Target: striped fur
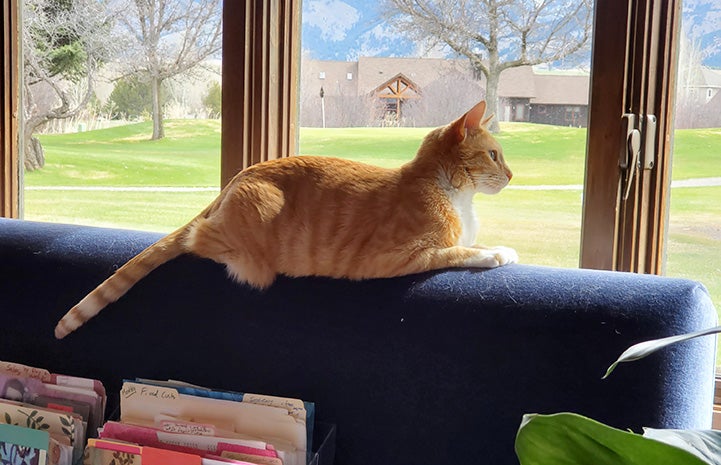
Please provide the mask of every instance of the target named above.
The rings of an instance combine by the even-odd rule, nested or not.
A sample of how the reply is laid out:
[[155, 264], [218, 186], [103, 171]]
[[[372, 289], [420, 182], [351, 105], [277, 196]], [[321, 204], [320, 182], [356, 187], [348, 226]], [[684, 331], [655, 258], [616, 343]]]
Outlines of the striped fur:
[[130, 260], [84, 298], [61, 319], [55, 330], [56, 337], [63, 338], [123, 295], [135, 284], [157, 267], [181, 254], [189, 253], [225, 264], [230, 278], [262, 289], [268, 287], [279, 273], [289, 276], [323, 276], [354, 279], [389, 277], [449, 267], [494, 267], [517, 261], [516, 251], [505, 247], [486, 247], [474, 245], [478, 229], [471, 200], [476, 192], [495, 194], [507, 185], [512, 175], [505, 163], [500, 145], [484, 127], [485, 102], [480, 102], [461, 118], [428, 134], [411, 162], [397, 169], [386, 169], [335, 158], [299, 156], [265, 162], [241, 171], [223, 190], [215, 201], [191, 222], [155, 243]]

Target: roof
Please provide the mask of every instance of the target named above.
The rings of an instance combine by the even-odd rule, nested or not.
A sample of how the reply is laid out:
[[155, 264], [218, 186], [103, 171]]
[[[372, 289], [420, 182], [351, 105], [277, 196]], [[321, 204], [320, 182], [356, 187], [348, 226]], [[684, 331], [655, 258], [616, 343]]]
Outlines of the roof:
[[714, 69], [703, 67], [701, 69], [701, 73], [705, 87], [717, 88], [721, 88], [721, 70]]
[[403, 98], [415, 98], [419, 93], [419, 88], [413, 81], [401, 73], [400, 73], [378, 86], [373, 92], [379, 96], [384, 97], [389, 97], [391, 96]]
[[336, 95], [357, 95], [358, 62], [335, 61], [303, 60], [301, 64], [301, 77], [305, 90], [319, 92], [321, 87], [323, 87], [325, 95], [331, 96]]
[[[501, 72], [499, 83], [498, 94], [500, 97], [513, 98], [533, 98], [536, 94], [536, 89], [533, 70], [530, 66], [509, 68]], [[482, 79], [483, 85], [485, 88], [485, 79]]]
[[467, 60], [455, 60], [428, 58], [397, 58], [375, 57], [360, 57], [358, 63], [359, 78], [358, 83], [358, 94], [367, 94], [372, 92], [382, 84], [401, 74], [414, 83], [420, 90], [438, 79], [456, 73], [473, 74]]
[[583, 105], [587, 105], [589, 97], [590, 76], [557, 74], [534, 74], [532, 78], [535, 84], [535, 95], [531, 100], [531, 104]]

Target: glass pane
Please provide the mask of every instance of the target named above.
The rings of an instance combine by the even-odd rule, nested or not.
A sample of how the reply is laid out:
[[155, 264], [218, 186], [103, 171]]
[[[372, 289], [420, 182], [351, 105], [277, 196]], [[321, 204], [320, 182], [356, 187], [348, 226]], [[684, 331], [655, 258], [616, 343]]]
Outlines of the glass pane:
[[[495, 197], [477, 194], [474, 201], [481, 228], [477, 243], [515, 247], [524, 263], [578, 267], [583, 169], [585, 157], [590, 63], [591, 3], [570, 1], [526, 2], [520, 0], [506, 3], [493, 15], [488, 10], [488, 2], [477, 0], [460, 3], [443, 0], [424, 2], [349, 0], [307, 0], [303, 2], [302, 49], [300, 104], [300, 154], [336, 156], [394, 168], [413, 158], [422, 138], [434, 127], [451, 122], [484, 97], [492, 108], [493, 94], [499, 98], [494, 112], [499, 126], [496, 138], [501, 142], [507, 162], [514, 174], [511, 184]], [[524, 44], [528, 64], [494, 72], [489, 62], [509, 63], [520, 58]], [[500, 43], [499, 56], [490, 55], [482, 40]], [[528, 30], [526, 42], [521, 40], [517, 30]], [[418, 2], [430, 6], [424, 12], [414, 7]], [[486, 85], [499, 76], [497, 88]], [[564, 51], [579, 49], [575, 53], [561, 57]], [[410, 4], [413, 11], [400, 11]], [[490, 29], [498, 33], [489, 37]]]
[[[24, 69], [24, 124], [21, 131], [25, 145], [24, 219], [166, 231], [173, 230], [197, 214], [218, 194], [220, 174], [220, 92], [221, 0], [155, 0], [136, 2], [124, 0], [75, 0], [59, 2], [50, 0], [24, 0], [23, 13]], [[158, 7], [142, 9], [144, 4]]]
[[708, 288], [717, 309], [721, 311], [721, 201], [721, 64], [721, 4], [712, 0], [684, 0], [675, 115], [671, 197], [666, 272], [669, 276], [684, 277], [700, 281]]

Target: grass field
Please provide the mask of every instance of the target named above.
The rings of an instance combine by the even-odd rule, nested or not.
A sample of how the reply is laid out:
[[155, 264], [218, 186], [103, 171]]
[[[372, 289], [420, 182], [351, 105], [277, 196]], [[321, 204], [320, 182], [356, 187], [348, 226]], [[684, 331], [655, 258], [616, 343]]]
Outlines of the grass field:
[[[44, 169], [26, 174], [24, 198], [26, 219], [142, 229], [167, 232], [185, 223], [216, 196], [219, 176], [220, 129], [219, 121], [169, 121], [166, 126], [166, 140], [150, 142], [151, 125], [144, 123], [76, 134], [41, 136], [48, 163]], [[582, 185], [586, 130], [519, 123], [506, 123], [498, 136], [514, 175], [512, 186], [495, 196], [476, 195], [475, 202], [482, 225], [479, 243], [503, 244], [517, 249], [523, 263], [567, 267], [578, 267], [582, 197], [582, 190], [522, 190], [517, 187], [544, 185]], [[667, 275], [698, 279], [708, 287], [717, 308], [721, 308], [721, 186], [672, 189]], [[300, 134], [300, 153], [337, 156], [390, 167], [399, 165], [411, 159], [427, 129], [390, 128], [315, 129], [303, 128]], [[721, 177], [721, 129], [676, 131], [673, 176], [675, 180], [706, 177]], [[210, 187], [210, 190], [195, 192], [157, 192], [113, 190], [109, 188], [156, 187]], [[90, 190], [53, 190], [63, 186], [79, 186]]]

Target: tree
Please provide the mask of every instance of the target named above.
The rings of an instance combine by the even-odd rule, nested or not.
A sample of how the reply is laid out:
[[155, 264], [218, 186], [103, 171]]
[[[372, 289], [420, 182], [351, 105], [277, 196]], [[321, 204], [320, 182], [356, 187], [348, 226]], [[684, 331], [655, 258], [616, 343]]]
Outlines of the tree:
[[[498, 86], [501, 73], [508, 68], [558, 62], [584, 49], [589, 41], [591, 30], [592, 0], [384, 0], [384, 8], [392, 25], [403, 35], [419, 42], [427, 42], [431, 47], [439, 45], [446, 46], [457, 54], [468, 58], [477, 75], [486, 79], [486, 97], [489, 113], [498, 113]], [[490, 130], [498, 131], [498, 122], [494, 119]]]
[[112, 14], [101, 1], [89, 0], [24, 0], [22, 28], [24, 71], [24, 116], [22, 134], [24, 145], [24, 167], [29, 171], [43, 167], [45, 162], [42, 146], [34, 134], [43, 125], [54, 119], [72, 118], [84, 110], [93, 95], [95, 75], [100, 65], [113, 54], [115, 43], [111, 34]]
[[[107, 107], [112, 109], [113, 118], [135, 119], [150, 114], [153, 109], [153, 97], [150, 91], [150, 83], [143, 81], [137, 76], [130, 76], [119, 79], [118, 80], [108, 98]], [[165, 93], [161, 88], [161, 102], [166, 102]]]
[[404, 125], [426, 127], [434, 127], [443, 125], [454, 120], [466, 110], [459, 108], [459, 102], [476, 102], [484, 98], [484, 92], [478, 81], [469, 73], [464, 73], [457, 70], [450, 70], [443, 73], [440, 78], [423, 87], [422, 98], [411, 101], [403, 113], [406, 121]]
[[220, 118], [221, 114], [221, 108], [222, 96], [221, 85], [217, 81], [213, 81], [208, 87], [207, 93], [203, 98], [203, 104], [208, 112], [209, 117], [214, 118]]
[[221, 0], [133, 0], [121, 20], [133, 42], [126, 62], [129, 66], [128, 73], [137, 75], [150, 83], [152, 98], [153, 131], [152, 140], [164, 138], [161, 86], [165, 80], [189, 71], [207, 58], [217, 53], [221, 45]]
[[136, 75], [118, 79], [108, 99], [108, 105], [113, 109], [115, 114], [120, 117], [126, 119], [133, 119], [138, 118], [145, 114], [150, 114], [152, 109], [152, 97], [149, 83], [141, 81]]

